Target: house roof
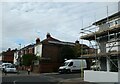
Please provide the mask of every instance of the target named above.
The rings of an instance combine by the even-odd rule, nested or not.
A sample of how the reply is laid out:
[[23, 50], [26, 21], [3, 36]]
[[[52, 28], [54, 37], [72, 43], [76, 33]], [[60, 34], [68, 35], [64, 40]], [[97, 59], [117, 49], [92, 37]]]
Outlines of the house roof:
[[93, 25], [101, 25], [99, 24], [107, 22], [107, 18], [109, 20], [117, 19], [116, 18], [120, 17], [120, 11], [117, 12], [107, 17], [93, 23]]
[[[81, 39], [90, 40], [95, 40], [95, 34], [96, 36], [97, 37], [104, 36], [108, 34], [109, 31], [109, 34], [116, 33], [120, 32], [120, 24], [117, 25], [113, 26], [109, 28], [106, 30], [99, 31], [88, 34], [80, 37]], [[103, 23], [107, 22], [107, 18], [109, 18], [109, 20], [115, 19], [120, 17], [120, 11], [112, 15], [98, 21], [92, 24], [95, 25], [101, 25], [99, 24]]]
[[47, 41], [50, 43], [61, 45], [67, 45], [74, 46], [75, 44], [76, 43], [68, 42], [56, 41]]
[[30, 44], [22, 48], [23, 49], [34, 47], [35, 44]]
[[61, 41], [50, 36], [50, 37], [47, 38], [40, 42], [44, 44], [47, 43], [49, 42], [47, 41], [52, 41], [61, 42]]

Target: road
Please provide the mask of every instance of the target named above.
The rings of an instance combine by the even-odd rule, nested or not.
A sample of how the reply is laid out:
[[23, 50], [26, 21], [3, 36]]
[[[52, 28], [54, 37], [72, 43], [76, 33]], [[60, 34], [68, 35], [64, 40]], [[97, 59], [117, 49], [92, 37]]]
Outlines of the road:
[[[78, 73], [64, 74], [52, 73], [48, 73], [34, 74], [30, 73], [32, 74], [28, 75], [27, 72], [23, 72], [20, 74], [11, 74], [3, 75], [2, 78], [2, 84], [27, 84], [25, 83], [34, 84], [64, 84], [60, 81], [67, 80], [67, 79], [70, 80], [68, 79], [80, 78], [80, 74]], [[84, 82], [82, 80], [79, 81]], [[85, 84], [87, 83], [83, 83], [81, 84]]]

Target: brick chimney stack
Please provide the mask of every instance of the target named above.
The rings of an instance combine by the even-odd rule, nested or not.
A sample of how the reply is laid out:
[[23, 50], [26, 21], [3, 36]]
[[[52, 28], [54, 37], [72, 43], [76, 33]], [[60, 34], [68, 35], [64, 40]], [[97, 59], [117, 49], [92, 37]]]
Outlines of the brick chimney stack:
[[77, 40], [74, 42], [77, 44], [79, 44], [79, 41]]
[[36, 44], [39, 44], [40, 43], [40, 39], [38, 37], [36, 40]]
[[8, 48], [8, 51], [11, 51], [11, 48]]
[[46, 37], [48, 38], [51, 37], [50, 33], [47, 33]]

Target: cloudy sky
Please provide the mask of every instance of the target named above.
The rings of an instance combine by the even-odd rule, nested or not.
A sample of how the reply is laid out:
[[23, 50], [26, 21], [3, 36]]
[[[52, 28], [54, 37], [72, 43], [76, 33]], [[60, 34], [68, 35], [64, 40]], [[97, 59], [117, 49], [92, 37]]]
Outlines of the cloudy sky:
[[8, 48], [13, 48], [11, 49], [18, 48], [20, 43], [22, 46], [27, 45], [33, 43], [35, 43], [35, 39], [39, 37], [42, 40], [46, 38], [46, 35], [48, 31], [51, 35], [52, 36], [62, 41], [73, 42], [75, 42], [75, 40], [81, 40], [79, 39], [81, 35], [80, 33], [80, 29], [86, 27], [90, 25], [97, 20], [99, 20], [102, 18], [106, 17], [107, 14], [106, 9], [108, 5], [108, 14], [110, 15], [114, 13], [118, 10], [118, 4], [115, 2], [3, 2], [5, 3], [0, 3], [0, 5], [2, 8], [0, 18], [2, 18], [2, 20], [0, 23], [1, 24], [2, 24], [1, 30], [0, 41], [2, 44], [1, 48], [2, 50], [6, 50]]

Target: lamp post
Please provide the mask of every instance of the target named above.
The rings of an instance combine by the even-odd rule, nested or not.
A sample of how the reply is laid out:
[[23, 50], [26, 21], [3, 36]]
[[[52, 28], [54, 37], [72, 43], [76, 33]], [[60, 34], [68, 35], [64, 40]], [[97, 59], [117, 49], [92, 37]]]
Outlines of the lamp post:
[[20, 67], [21, 63], [21, 44], [19, 44], [18, 55], [18, 74], [19, 72]]
[[[81, 65], [81, 77], [83, 80], [83, 60], [82, 60]], [[83, 40], [81, 40], [81, 45], [82, 43], [81, 48], [81, 58], [82, 58], [83, 52]], [[83, 32], [81, 32], [82, 34], [83, 36]]]

